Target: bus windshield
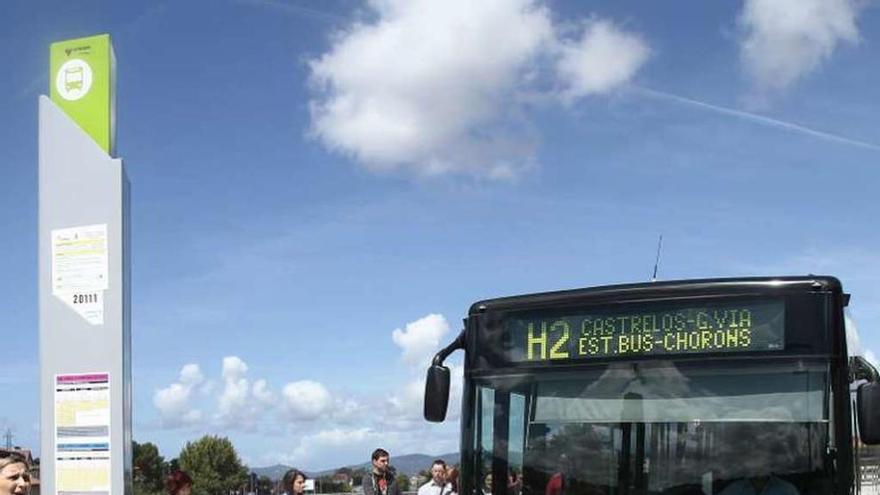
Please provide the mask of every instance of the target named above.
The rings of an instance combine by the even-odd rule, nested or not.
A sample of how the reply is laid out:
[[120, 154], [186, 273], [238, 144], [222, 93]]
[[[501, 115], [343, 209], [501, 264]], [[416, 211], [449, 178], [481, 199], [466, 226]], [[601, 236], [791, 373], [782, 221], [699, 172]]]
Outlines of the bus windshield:
[[[593, 368], [507, 376], [473, 378], [474, 418], [473, 447], [477, 458], [473, 481], [485, 493], [491, 493], [491, 477], [505, 471], [508, 477], [508, 495], [669, 494], [694, 494], [761, 493], [768, 485], [776, 488], [765, 493], [830, 493], [830, 388], [828, 363], [818, 360], [783, 359], [763, 361], [677, 362], [667, 361], [617, 362]], [[742, 484], [752, 484], [752, 491], [743, 489]]]

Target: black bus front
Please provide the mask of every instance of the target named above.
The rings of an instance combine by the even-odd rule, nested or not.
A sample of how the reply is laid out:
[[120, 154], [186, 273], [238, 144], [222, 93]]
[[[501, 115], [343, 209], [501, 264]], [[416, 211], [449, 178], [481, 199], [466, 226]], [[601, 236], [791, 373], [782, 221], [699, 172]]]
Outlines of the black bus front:
[[850, 377], [843, 320], [844, 295], [836, 278], [804, 278], [716, 280], [642, 284], [540, 294], [483, 301], [472, 306], [460, 344], [466, 349], [464, 394], [462, 404], [461, 493], [506, 495], [687, 494], [769, 493], [850, 494], [853, 486], [853, 435], [850, 404]]

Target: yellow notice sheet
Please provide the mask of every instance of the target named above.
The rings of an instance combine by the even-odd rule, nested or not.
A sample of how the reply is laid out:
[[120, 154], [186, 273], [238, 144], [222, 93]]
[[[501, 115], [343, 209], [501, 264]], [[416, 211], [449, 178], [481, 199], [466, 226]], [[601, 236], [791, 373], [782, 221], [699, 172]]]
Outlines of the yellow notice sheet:
[[104, 325], [104, 292], [109, 286], [109, 264], [107, 224], [102, 224], [91, 225], [52, 230], [51, 234], [52, 278], [52, 293], [92, 325]]

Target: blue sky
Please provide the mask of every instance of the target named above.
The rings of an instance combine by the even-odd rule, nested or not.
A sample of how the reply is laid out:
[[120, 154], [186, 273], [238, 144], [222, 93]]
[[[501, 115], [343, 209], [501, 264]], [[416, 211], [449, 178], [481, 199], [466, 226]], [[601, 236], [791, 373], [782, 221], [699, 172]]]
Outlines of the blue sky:
[[439, 426], [420, 420], [421, 383], [427, 358], [455, 334], [472, 301], [500, 295], [646, 280], [651, 274], [658, 235], [665, 236], [660, 278], [822, 273], [839, 276], [853, 296], [851, 310], [867, 350], [880, 349], [880, 233], [877, 228], [880, 145], [880, 63], [880, 8], [876, 2], [848, 0], [749, 0], [726, 2], [561, 1], [509, 0], [493, 2], [232, 0], [208, 2], [11, 1], [0, 7], [0, 54], [7, 65], [0, 86], [0, 222], [7, 236], [0, 264], [0, 327], [6, 352], [0, 394], [10, 399], [0, 418], [21, 444], [38, 447], [39, 423], [36, 285], [37, 97], [48, 92], [48, 48], [51, 41], [110, 32], [118, 60], [118, 148], [132, 183], [134, 437], [158, 444], [164, 456], [175, 457], [183, 443], [210, 432], [228, 435], [253, 467], [283, 462], [312, 470], [363, 461], [377, 444], [398, 454], [457, 450], [457, 418]]

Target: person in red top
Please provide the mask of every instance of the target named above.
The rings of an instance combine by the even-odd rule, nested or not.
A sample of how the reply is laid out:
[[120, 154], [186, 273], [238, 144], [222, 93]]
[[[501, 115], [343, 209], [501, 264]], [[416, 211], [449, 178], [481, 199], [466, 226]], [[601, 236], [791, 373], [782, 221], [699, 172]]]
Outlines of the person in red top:
[[193, 481], [189, 475], [185, 472], [180, 470], [176, 470], [169, 474], [165, 481], [166, 493], [169, 495], [190, 495], [192, 491]]
[[545, 488], [545, 495], [561, 495], [564, 493], [566, 486], [565, 474], [564, 474], [569, 467], [568, 459], [566, 454], [562, 453], [559, 457], [558, 462], [558, 471], [552, 474]]
[[564, 476], [562, 472], [555, 472], [550, 478], [545, 488], [545, 495], [562, 495], [565, 487], [565, 483]]
[[522, 491], [522, 478], [516, 470], [511, 467], [508, 471], [508, 481], [507, 485], [508, 495], [521, 495]]

